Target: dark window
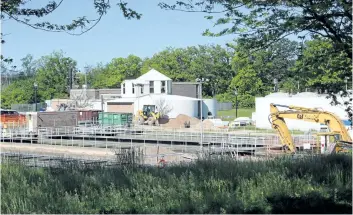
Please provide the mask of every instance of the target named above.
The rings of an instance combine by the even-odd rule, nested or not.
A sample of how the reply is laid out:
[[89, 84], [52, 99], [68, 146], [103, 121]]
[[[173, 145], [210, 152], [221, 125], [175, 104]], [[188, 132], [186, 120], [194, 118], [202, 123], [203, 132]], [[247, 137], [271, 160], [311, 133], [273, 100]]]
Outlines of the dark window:
[[154, 93], [154, 81], [150, 81], [149, 88], [150, 86], [150, 93]]
[[167, 91], [165, 89], [166, 85], [166, 81], [161, 81], [161, 93], [165, 93]]
[[135, 94], [135, 86], [136, 85], [132, 84], [132, 94]]
[[125, 94], [125, 82], [123, 85], [123, 94]]

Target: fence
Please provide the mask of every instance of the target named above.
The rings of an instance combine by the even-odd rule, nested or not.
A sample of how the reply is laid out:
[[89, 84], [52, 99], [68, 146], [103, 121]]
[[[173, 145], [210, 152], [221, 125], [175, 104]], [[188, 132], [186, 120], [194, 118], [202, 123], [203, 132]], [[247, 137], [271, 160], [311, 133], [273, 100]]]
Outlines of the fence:
[[15, 110], [19, 112], [33, 112], [38, 111], [43, 108], [46, 108], [46, 103], [37, 103], [37, 111], [36, 108], [36, 104], [34, 103], [32, 104], [12, 104], [11, 107], [12, 110]]
[[227, 110], [231, 110], [233, 105], [232, 102], [225, 102], [223, 103], [219, 103], [218, 106], [218, 110], [221, 111]]

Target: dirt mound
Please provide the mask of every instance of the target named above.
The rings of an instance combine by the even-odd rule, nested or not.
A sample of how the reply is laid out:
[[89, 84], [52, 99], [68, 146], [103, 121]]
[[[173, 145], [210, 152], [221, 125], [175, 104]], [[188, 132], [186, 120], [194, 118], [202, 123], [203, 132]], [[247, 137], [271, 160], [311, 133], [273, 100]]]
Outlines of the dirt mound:
[[[208, 119], [207, 119], [203, 121], [202, 124], [203, 129], [214, 129], [217, 127], [214, 127], [214, 125], [212, 121]], [[195, 127], [199, 128], [201, 125], [201, 123], [198, 123]]]
[[185, 122], [190, 123], [190, 127], [196, 127], [194, 126], [200, 123], [200, 120], [194, 117], [191, 117], [183, 114], [179, 114], [175, 119], [169, 119], [169, 121], [163, 125], [164, 127], [175, 128], [184, 128], [184, 124]]

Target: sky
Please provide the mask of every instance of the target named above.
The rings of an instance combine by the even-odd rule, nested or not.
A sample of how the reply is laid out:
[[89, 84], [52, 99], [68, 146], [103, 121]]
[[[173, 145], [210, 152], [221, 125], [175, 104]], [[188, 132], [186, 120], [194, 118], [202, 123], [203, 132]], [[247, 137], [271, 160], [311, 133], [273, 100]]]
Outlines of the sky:
[[[19, 67], [21, 63], [20, 59], [31, 53], [36, 59], [49, 54], [56, 50], [61, 50], [68, 56], [77, 61], [79, 70], [83, 70], [85, 65], [95, 65], [100, 62], [107, 63], [112, 59], [118, 57], [126, 57], [131, 54], [137, 55], [142, 58], [150, 57], [168, 47], [180, 48], [189, 46], [211, 44], [216, 44], [225, 45], [225, 43], [233, 41], [234, 35], [219, 37], [215, 38], [202, 36], [202, 32], [208, 28], [211, 30], [217, 30], [211, 21], [204, 18], [207, 14], [201, 13], [189, 13], [163, 10], [158, 7], [158, 3], [163, 0], [128, 0], [128, 6], [143, 14], [141, 20], [128, 20], [124, 18], [118, 6], [113, 5], [112, 7], [97, 26], [87, 33], [80, 36], [72, 36], [65, 33], [56, 33], [37, 30], [11, 20], [2, 22], [2, 33], [8, 35], [3, 38], [7, 41], [2, 47], [2, 54], [6, 57], [10, 57], [14, 59], [14, 65]], [[92, 1], [82, 0], [66, 0], [62, 4], [54, 13], [46, 17], [43, 21], [49, 21], [53, 23], [64, 24], [68, 24], [73, 19], [85, 15], [89, 18], [97, 18]], [[35, 9], [46, 4], [49, 1], [39, 0], [32, 4]], [[171, 3], [176, 2], [167, 0], [163, 2]], [[117, 0], [111, 0], [112, 3], [117, 2]]]

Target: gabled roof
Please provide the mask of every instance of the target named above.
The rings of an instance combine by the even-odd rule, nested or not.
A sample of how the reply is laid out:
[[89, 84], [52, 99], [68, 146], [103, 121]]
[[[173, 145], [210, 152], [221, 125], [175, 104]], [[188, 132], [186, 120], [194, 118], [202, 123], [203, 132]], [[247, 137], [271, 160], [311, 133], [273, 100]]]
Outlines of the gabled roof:
[[136, 79], [138, 81], [154, 81], [154, 80], [158, 81], [162, 81], [166, 80], [165, 81], [171, 80], [170, 78], [166, 76], [154, 69], [151, 69], [151, 70], [141, 76]]

